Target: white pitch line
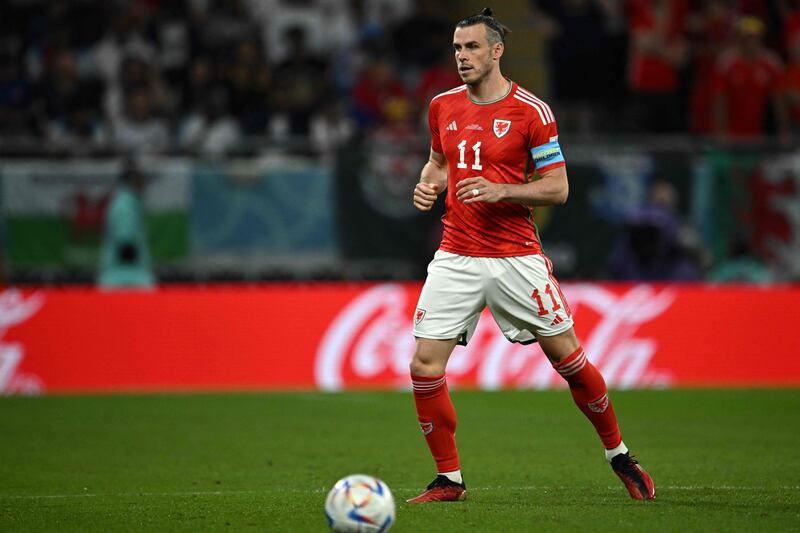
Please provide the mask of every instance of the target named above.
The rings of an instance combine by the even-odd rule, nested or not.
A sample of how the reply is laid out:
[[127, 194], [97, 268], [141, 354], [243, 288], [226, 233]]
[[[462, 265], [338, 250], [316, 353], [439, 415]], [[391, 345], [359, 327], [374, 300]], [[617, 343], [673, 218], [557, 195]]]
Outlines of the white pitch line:
[[[0, 495], [0, 499], [45, 499], [78, 498], [111, 497], [125, 497], [138, 496], [157, 497], [180, 496], [196, 496], [207, 495], [214, 496], [227, 495], [250, 494], [259, 493], [265, 491], [189, 491], [185, 492], [136, 492], [114, 493], [88, 493], [66, 494], [25, 495]], [[307, 491], [293, 491], [296, 492], [309, 492]]]
[[[217, 491], [195, 491], [96, 493], [21, 495], [6, 495], [0, 494], [0, 500], [55, 499], [113, 497], [181, 497], [204, 496], [221, 496], [251, 494], [280, 493], [326, 493], [329, 489], [324, 488], [306, 489], [266, 488], [257, 490]], [[800, 486], [784, 486], [770, 487], [748, 486], [733, 486], [724, 485], [720, 486], [658, 486], [657, 490], [677, 491], [800, 491]], [[488, 486], [486, 487], [468, 487], [469, 491], [511, 490], [524, 491], [536, 491], [597, 489], [597, 487], [581, 486]], [[419, 488], [394, 488], [394, 492], [413, 492]], [[604, 488], [610, 491], [618, 491], [620, 486], [609, 486]]]
[[[681, 486], [670, 486], [656, 485], [657, 490], [742, 490], [785, 490], [789, 491], [796, 490], [800, 490], [800, 486], [777, 486], [773, 487], [753, 486], [732, 486], [728, 485], [716, 486], [693, 486], [689, 485]], [[572, 490], [577, 489], [594, 488], [587, 486], [493, 486], [491, 487], [480, 487], [476, 488], [468, 487], [468, 490]], [[611, 490], [618, 490], [620, 486], [608, 486], [604, 489]]]

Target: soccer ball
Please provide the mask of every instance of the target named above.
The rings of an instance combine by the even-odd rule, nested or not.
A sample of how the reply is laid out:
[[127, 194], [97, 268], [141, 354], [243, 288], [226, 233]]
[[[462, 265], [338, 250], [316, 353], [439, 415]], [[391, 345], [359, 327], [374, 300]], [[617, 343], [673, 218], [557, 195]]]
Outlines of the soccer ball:
[[354, 474], [340, 479], [329, 492], [325, 504], [325, 513], [331, 530], [340, 533], [367, 533], [388, 531], [395, 519], [395, 505], [393, 496], [388, 486], [381, 480], [371, 476], [362, 474]]

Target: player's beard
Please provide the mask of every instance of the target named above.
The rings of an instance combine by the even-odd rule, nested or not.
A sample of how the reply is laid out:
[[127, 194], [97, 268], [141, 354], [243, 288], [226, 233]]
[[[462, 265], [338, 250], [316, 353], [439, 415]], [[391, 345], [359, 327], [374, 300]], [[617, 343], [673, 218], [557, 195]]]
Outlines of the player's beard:
[[477, 74], [478, 75], [469, 81], [463, 78], [462, 79], [467, 86], [471, 88], [476, 88], [487, 79], [491, 73], [491, 69], [479, 71], [477, 68], [473, 67], [473, 70], [469, 72]]

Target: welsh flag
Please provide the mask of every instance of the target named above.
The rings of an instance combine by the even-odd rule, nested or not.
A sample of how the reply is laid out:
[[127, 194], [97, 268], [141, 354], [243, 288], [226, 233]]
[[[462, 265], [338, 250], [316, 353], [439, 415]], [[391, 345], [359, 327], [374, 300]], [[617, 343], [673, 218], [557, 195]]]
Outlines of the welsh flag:
[[[44, 267], [56, 265], [92, 270], [97, 267], [99, 248], [103, 232], [105, 210], [112, 195], [123, 165], [120, 159], [71, 159], [67, 160], [8, 161], [0, 163], [0, 204], [5, 233], [5, 259], [10, 267]], [[144, 161], [139, 166], [151, 179], [144, 195], [145, 217], [152, 256], [156, 263], [184, 258], [189, 251], [189, 216], [191, 165], [187, 160], [167, 158]]]

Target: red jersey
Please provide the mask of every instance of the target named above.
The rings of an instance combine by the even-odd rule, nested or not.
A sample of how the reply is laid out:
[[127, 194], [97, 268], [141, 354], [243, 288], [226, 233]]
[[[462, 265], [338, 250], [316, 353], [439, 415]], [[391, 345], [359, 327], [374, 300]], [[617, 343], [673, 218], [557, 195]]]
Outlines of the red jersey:
[[[635, 43], [636, 36], [642, 33], [660, 32], [667, 43], [671, 44], [682, 38], [683, 27], [688, 11], [688, 6], [685, 0], [673, 0], [660, 9], [650, 0], [629, 0], [628, 11], [629, 31], [632, 37], [631, 42]], [[630, 85], [635, 91], [660, 93], [676, 91], [679, 80], [678, 68], [667, 60], [657, 55], [647, 54], [633, 45], [630, 55]]]
[[456, 183], [466, 178], [481, 176], [494, 183], [522, 184], [530, 181], [533, 167], [542, 172], [565, 165], [560, 149], [555, 120], [550, 106], [511, 81], [509, 93], [495, 102], [479, 103], [470, 100], [465, 84], [432, 98], [429, 109], [429, 126], [431, 131], [433, 151], [444, 154], [448, 163], [448, 179], [441, 250], [465, 256], [498, 257], [529, 255], [541, 253], [541, 247], [531, 211], [527, 206], [509, 202], [463, 204], [456, 197]]
[[733, 50], [720, 57], [715, 70], [714, 95], [724, 95], [726, 103], [727, 132], [732, 135], [742, 137], [758, 136], [763, 134], [765, 119], [770, 98], [782, 87], [783, 67], [778, 57], [765, 49], [754, 61], [749, 61]]

